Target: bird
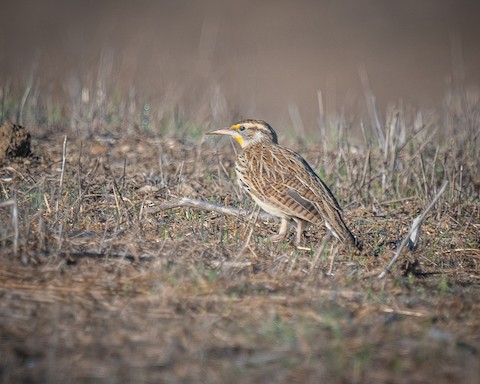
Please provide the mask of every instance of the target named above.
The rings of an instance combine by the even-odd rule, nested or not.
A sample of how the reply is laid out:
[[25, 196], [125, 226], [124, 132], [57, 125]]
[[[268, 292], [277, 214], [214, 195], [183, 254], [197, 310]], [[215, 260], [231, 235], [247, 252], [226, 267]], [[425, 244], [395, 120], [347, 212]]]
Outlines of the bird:
[[228, 128], [211, 131], [205, 134], [231, 136], [241, 146], [241, 151], [237, 156], [235, 163], [235, 170], [238, 184], [255, 202], [258, 206], [268, 213], [280, 219], [279, 233], [271, 237], [272, 242], [284, 239], [289, 234], [289, 226], [292, 221], [296, 223], [296, 238], [295, 243], [298, 247], [301, 243], [304, 229], [307, 224], [319, 225], [323, 224], [340, 242], [353, 245], [359, 250], [363, 247], [347, 226], [342, 217], [342, 209], [331, 191], [302, 156], [290, 149], [279, 144], [277, 135], [273, 128], [265, 121], [253, 119], [245, 119], [237, 122]]

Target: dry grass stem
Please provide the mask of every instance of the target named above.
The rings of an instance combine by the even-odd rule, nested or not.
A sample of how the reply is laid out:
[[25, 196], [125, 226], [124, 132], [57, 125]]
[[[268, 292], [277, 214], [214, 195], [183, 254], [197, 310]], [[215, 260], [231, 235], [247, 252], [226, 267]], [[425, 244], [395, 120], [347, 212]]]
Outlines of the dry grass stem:
[[420, 228], [427, 215], [433, 207], [440, 197], [445, 191], [449, 182], [445, 181], [438, 192], [424, 211], [414, 220], [412, 225], [407, 235], [402, 242], [398, 248], [395, 254], [382, 272], [379, 274], [378, 278], [384, 278], [386, 274], [390, 269], [396, 261], [407, 244], [412, 244], [412, 250], [418, 240]]

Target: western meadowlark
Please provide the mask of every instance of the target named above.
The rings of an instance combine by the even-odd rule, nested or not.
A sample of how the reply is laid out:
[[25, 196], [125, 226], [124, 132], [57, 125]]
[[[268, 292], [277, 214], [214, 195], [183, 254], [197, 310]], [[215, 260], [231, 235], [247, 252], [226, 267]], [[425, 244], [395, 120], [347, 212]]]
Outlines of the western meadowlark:
[[296, 222], [296, 245], [300, 244], [305, 224], [324, 224], [339, 241], [351, 243], [360, 249], [360, 244], [346, 225], [341, 216], [341, 209], [336, 199], [330, 190], [301, 155], [278, 144], [277, 134], [269, 124], [261, 120], [248, 119], [239, 121], [229, 128], [212, 131], [206, 134], [227, 135], [232, 137], [240, 144], [242, 151], [236, 159], [235, 168], [238, 183], [253, 199], [263, 210], [281, 219], [279, 233], [271, 238], [275, 241], [283, 238], [288, 234], [289, 224], [292, 220]]

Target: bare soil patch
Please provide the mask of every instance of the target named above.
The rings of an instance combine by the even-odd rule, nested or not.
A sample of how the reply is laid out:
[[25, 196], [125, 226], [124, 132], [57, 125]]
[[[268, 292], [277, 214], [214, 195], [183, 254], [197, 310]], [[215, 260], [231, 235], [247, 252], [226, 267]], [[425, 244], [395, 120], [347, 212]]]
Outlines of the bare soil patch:
[[31, 155], [30, 145], [31, 143], [31, 137], [29, 131], [22, 126], [14, 124], [10, 122], [5, 122], [0, 128], [0, 159], [4, 158], [25, 157]]

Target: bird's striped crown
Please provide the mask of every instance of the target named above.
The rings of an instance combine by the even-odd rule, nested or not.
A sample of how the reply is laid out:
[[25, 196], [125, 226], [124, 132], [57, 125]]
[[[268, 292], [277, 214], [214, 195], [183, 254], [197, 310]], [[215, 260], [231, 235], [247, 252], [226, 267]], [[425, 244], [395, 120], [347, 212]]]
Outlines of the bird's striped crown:
[[239, 143], [242, 148], [246, 148], [254, 144], [265, 141], [277, 144], [278, 142], [277, 134], [269, 124], [263, 120], [245, 119], [246, 120], [241, 120], [234, 124], [229, 128], [208, 132], [208, 134], [223, 135], [227, 135], [232, 137]]
[[239, 133], [242, 137], [244, 142], [244, 147], [255, 143], [261, 141], [266, 140], [270, 141], [274, 143], [278, 143], [278, 138], [276, 133], [270, 125], [266, 122], [262, 120], [248, 119], [244, 119], [246, 120], [241, 120], [236, 123], [232, 125], [230, 129], [234, 130]]

